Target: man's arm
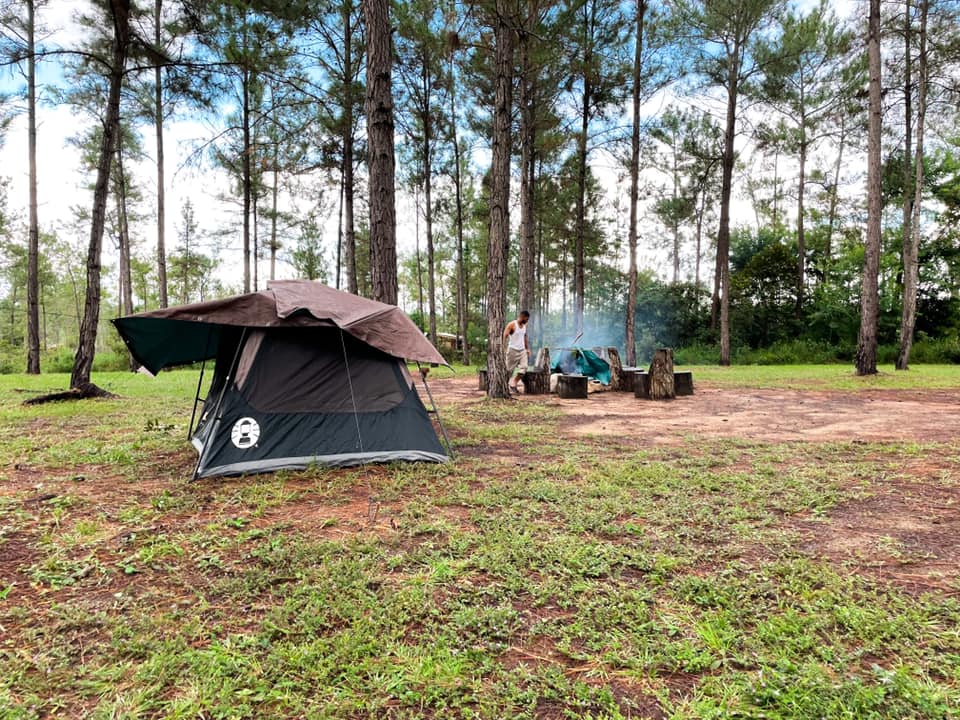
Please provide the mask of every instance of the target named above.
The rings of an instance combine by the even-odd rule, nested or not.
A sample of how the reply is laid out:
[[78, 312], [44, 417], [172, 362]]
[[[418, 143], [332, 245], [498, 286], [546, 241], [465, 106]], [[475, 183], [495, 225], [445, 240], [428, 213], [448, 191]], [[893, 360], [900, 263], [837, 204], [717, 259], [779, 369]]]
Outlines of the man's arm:
[[507, 325], [503, 333], [503, 339], [507, 339], [509, 335], [512, 335], [514, 331], [514, 321], [510, 321]]

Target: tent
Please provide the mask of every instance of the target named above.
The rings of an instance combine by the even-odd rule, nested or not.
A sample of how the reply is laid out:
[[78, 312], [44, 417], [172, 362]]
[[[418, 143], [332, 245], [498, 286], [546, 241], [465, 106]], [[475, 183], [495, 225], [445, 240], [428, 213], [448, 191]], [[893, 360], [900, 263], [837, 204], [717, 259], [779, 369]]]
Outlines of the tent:
[[552, 371], [567, 374], [576, 374], [585, 375], [605, 385], [610, 385], [611, 376], [609, 363], [592, 350], [582, 347], [559, 348], [556, 360], [553, 365]]
[[400, 460], [445, 462], [449, 456], [439, 440], [404, 360], [446, 365], [446, 361], [400, 308], [362, 298], [311, 281], [279, 281], [270, 283], [266, 290], [209, 302], [173, 307], [125, 317], [112, 321], [135, 359], [153, 374], [171, 366], [214, 360], [213, 376], [205, 399], [200, 403], [203, 371], [197, 388], [190, 437], [199, 454], [194, 477], [250, 473], [319, 465], [340, 466]]

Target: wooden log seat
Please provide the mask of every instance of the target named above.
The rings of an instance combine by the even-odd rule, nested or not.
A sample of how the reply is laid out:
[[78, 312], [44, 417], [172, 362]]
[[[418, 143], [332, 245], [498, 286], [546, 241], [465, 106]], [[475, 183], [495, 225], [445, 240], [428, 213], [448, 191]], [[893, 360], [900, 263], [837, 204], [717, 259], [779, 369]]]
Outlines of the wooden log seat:
[[635, 391], [636, 376], [646, 372], [641, 368], [627, 366], [620, 369], [619, 391], [623, 392], [634, 393]]
[[588, 396], [588, 379], [586, 375], [573, 375], [563, 374], [558, 378], [557, 393], [560, 398], [569, 399], [586, 399]]
[[609, 389], [613, 391], [623, 391], [627, 389], [624, 386], [624, 370], [618, 350], [614, 347], [607, 347], [605, 350], [606, 359], [610, 367], [610, 380]]
[[525, 394], [548, 394], [550, 391], [550, 354], [548, 348], [542, 347], [538, 353], [535, 365], [528, 368], [526, 372], [520, 374], [520, 380], [523, 384]]
[[488, 372], [485, 368], [481, 368], [477, 370], [478, 374], [478, 390], [486, 392], [489, 386], [488, 376]]
[[648, 391], [650, 399], [657, 400], [675, 399], [676, 395], [674, 383], [673, 356], [672, 349], [662, 348], [655, 351], [648, 373], [649, 374]]
[[649, 376], [644, 370], [639, 370], [633, 374], [633, 380], [634, 396], [637, 398], [646, 399], [650, 399], [649, 390]]
[[674, 388], [677, 396], [686, 396], [694, 394], [692, 371], [674, 371]]

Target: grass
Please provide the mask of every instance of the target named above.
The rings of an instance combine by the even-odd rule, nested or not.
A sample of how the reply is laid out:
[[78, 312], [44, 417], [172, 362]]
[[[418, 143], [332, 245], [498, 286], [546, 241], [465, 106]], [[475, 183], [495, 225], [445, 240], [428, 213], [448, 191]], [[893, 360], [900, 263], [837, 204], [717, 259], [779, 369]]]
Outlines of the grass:
[[860, 377], [856, 376], [852, 365], [838, 364], [823, 365], [738, 365], [726, 367], [712, 366], [683, 366], [684, 370], [691, 369], [698, 380], [727, 388], [741, 387], [815, 390], [861, 391], [866, 390], [925, 390], [956, 389], [960, 384], [960, 365], [912, 365], [908, 371], [896, 371], [893, 366], [880, 366], [876, 375]]
[[[93, 379], [124, 398], [26, 408], [19, 403], [31, 393], [65, 387], [66, 377], [0, 376], [0, 717], [179, 718], [421, 718], [948, 718], [960, 715], [960, 592], [951, 547], [916, 546], [917, 532], [892, 520], [850, 554], [831, 552], [829, 541], [867, 531], [857, 508], [907, 496], [904, 486], [950, 498], [960, 474], [960, 456], [952, 445], [922, 442], [769, 443], [743, 439], [689, 439], [647, 448], [565, 436], [563, 411], [551, 404], [477, 401], [442, 408], [460, 457], [449, 465], [400, 465], [188, 482], [193, 460], [184, 438], [197, 373], [175, 371], [155, 379], [109, 373]], [[695, 369], [698, 381], [716, 386], [843, 390], [960, 388], [960, 371], [932, 366], [862, 382], [842, 367]], [[921, 501], [917, 516], [935, 512]]]

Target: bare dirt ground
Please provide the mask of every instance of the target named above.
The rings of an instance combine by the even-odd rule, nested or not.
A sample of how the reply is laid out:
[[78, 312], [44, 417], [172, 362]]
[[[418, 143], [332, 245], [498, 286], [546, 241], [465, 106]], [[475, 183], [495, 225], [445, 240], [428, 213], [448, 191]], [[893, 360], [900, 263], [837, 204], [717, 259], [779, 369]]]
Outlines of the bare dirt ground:
[[[693, 395], [662, 403], [637, 399], [632, 394], [608, 392], [593, 386], [586, 400], [563, 400], [554, 396], [517, 396], [517, 402], [544, 403], [562, 410], [561, 433], [572, 438], [608, 437], [657, 445], [678, 445], [694, 440], [727, 438], [770, 443], [873, 443], [896, 442], [938, 443], [958, 448], [952, 457], [922, 455], [897, 467], [864, 498], [841, 503], [825, 518], [793, 517], [788, 523], [803, 536], [802, 551], [842, 564], [855, 571], [879, 577], [916, 592], [936, 590], [957, 594], [960, 574], [960, 393], [940, 390], [805, 391], [719, 388], [700, 384]], [[466, 407], [484, 400], [474, 377], [433, 380], [430, 387], [440, 408]], [[487, 457], [497, 457], [487, 449]]]
[[[674, 444], [689, 438], [739, 438], [769, 442], [895, 441], [950, 442], [960, 438], [960, 394], [943, 391], [908, 391], [880, 390], [856, 392], [731, 389], [697, 385], [694, 395], [667, 402], [653, 402], [634, 398], [631, 394], [592, 390], [587, 400], [563, 400], [554, 396], [517, 396], [518, 402], [539, 402], [559, 407], [566, 417], [565, 430], [574, 436], [611, 435], [644, 438], [647, 443]], [[484, 394], [476, 390], [476, 379], [459, 377], [431, 381], [431, 389], [439, 405], [462, 405], [483, 401]]]

